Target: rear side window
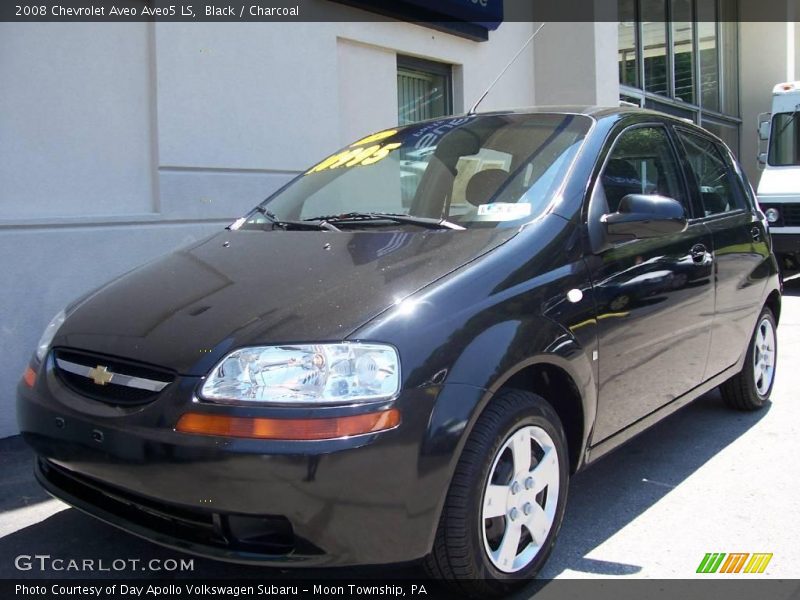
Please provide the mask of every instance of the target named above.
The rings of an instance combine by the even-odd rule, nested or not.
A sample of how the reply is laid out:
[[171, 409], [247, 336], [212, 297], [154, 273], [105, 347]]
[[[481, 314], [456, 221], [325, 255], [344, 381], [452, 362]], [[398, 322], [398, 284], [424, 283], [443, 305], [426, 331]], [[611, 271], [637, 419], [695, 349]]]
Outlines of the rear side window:
[[677, 133], [685, 152], [697, 186], [705, 217], [722, 214], [744, 208], [744, 202], [742, 196], [734, 188], [731, 174], [725, 161], [715, 143], [707, 139], [684, 130], [678, 130]]
[[623, 197], [629, 194], [652, 194], [670, 197], [687, 206], [677, 162], [665, 130], [661, 127], [644, 126], [626, 130], [618, 138], [612, 150], [601, 177], [601, 181], [610, 212], [616, 212]]

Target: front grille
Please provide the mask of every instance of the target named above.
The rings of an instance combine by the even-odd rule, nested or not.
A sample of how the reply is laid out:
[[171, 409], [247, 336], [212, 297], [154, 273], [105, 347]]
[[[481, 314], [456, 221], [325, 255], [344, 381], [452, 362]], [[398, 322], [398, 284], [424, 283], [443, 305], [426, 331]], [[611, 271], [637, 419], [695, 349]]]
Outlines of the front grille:
[[800, 226], [800, 204], [785, 204], [781, 205], [777, 205], [777, 207], [783, 217], [783, 222], [784, 226]]
[[[55, 371], [59, 379], [69, 388], [76, 393], [95, 400], [114, 405], [137, 405], [146, 403], [155, 399], [163, 388], [169, 385], [176, 376], [169, 371], [148, 366], [142, 364], [81, 351], [62, 349], [54, 349]], [[106, 384], [97, 384], [85, 371], [103, 366], [112, 378]]]

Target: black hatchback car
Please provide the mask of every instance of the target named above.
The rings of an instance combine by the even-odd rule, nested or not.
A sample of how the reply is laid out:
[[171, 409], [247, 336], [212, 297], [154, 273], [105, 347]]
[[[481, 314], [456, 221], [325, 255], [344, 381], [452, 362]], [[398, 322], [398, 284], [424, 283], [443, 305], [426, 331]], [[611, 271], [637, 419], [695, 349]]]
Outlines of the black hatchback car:
[[734, 409], [755, 410], [766, 404], [774, 382], [781, 298], [778, 272], [764, 216], [740, 167], [721, 141], [698, 127], [660, 113], [631, 109], [567, 108], [468, 115], [383, 131], [358, 141], [314, 166], [219, 234], [132, 271], [70, 305], [50, 323], [18, 389], [19, 426], [38, 456], [36, 475], [47, 491], [96, 517], [160, 544], [219, 559], [281, 566], [376, 564], [423, 559], [432, 573], [474, 593], [502, 592], [539, 571], [554, 544], [564, 512], [570, 475], [717, 385]]

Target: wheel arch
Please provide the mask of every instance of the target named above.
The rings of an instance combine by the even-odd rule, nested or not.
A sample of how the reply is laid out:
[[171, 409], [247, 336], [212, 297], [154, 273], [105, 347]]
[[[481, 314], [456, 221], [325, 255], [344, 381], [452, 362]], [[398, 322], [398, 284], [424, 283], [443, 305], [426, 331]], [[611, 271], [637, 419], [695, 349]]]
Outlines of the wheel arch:
[[769, 308], [772, 312], [775, 318], [776, 324], [778, 324], [780, 320], [780, 316], [782, 300], [780, 292], [776, 289], [771, 292], [768, 296], [765, 302], [765, 306]]
[[[573, 474], [580, 468], [585, 447], [585, 435], [586, 431], [585, 412], [582, 396], [575, 381], [566, 369], [548, 360], [541, 360], [521, 368], [506, 379], [498, 389], [511, 388], [530, 392], [542, 397], [555, 410], [564, 429], [570, 460], [570, 470]], [[489, 406], [491, 399], [483, 408]]]
[[594, 391], [594, 377], [580, 372], [569, 360], [554, 354], [539, 354], [519, 363], [505, 372], [483, 391], [470, 412], [457, 444], [452, 447], [449, 470], [452, 475], [476, 423], [500, 390], [508, 388], [531, 392], [543, 398], [554, 410], [562, 423], [567, 441], [570, 461], [570, 472], [575, 473], [583, 467], [588, 442], [596, 412], [596, 395]]

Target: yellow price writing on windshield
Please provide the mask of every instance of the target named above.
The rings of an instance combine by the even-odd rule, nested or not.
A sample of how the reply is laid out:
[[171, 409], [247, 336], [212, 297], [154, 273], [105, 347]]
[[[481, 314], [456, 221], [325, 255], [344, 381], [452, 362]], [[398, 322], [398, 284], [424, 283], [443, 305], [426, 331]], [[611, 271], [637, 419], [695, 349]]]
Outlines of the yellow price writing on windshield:
[[351, 148], [371, 143], [380, 141], [390, 137], [397, 133], [396, 128], [391, 130], [387, 130], [370, 135], [355, 142], [350, 145]]
[[[388, 156], [392, 151], [400, 147], [402, 143], [392, 143], [383, 145], [376, 144], [363, 148], [352, 148], [334, 155], [324, 160], [308, 171], [307, 170], [306, 175], [322, 171], [335, 169], [343, 167], [366, 166], [376, 163]], [[373, 141], [369, 138], [360, 141]]]

